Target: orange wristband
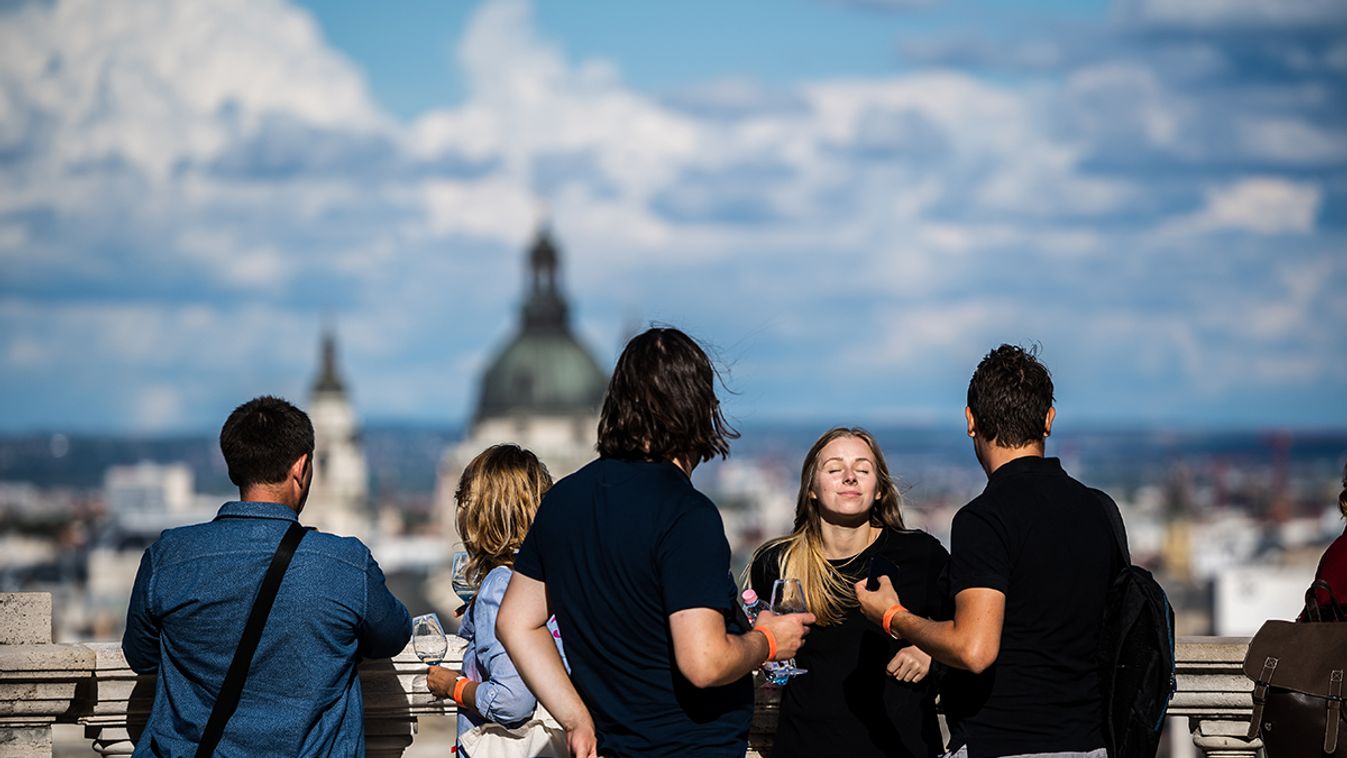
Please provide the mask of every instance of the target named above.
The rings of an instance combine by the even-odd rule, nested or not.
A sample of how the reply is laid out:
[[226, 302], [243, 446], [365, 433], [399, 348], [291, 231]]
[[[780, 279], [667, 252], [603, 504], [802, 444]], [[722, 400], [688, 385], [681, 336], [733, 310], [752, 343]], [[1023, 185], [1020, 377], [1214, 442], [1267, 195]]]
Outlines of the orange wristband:
[[891, 631], [890, 626], [892, 619], [898, 612], [907, 610], [900, 604], [894, 604], [885, 611], [882, 621], [882, 628], [885, 633], [896, 639], [900, 637]]
[[455, 683], [452, 695], [453, 701], [460, 707], [464, 706], [462, 698], [467, 685], [470, 680], [465, 676], [461, 676]]
[[755, 627], [751, 631], [761, 633], [767, 641], [768, 645], [768, 653], [766, 661], [771, 661], [775, 659], [777, 652], [777, 643], [773, 634], [768, 628]]

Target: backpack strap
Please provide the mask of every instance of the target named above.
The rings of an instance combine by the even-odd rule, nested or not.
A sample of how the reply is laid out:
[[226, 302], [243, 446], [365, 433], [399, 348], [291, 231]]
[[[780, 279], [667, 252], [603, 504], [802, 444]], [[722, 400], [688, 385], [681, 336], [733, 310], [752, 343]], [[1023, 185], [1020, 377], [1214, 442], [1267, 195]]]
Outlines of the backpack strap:
[[1120, 510], [1115, 501], [1104, 491], [1091, 488], [1090, 491], [1102, 505], [1113, 535], [1124, 567], [1131, 565], [1130, 552], [1126, 535], [1125, 525], [1121, 516]]
[[1334, 669], [1330, 675], [1330, 684], [1328, 692], [1328, 700], [1324, 745], [1323, 743], [1324, 752], [1331, 755], [1336, 752], [1337, 747], [1344, 674], [1344, 669]]
[[1252, 694], [1253, 707], [1250, 720], [1250, 727], [1246, 737], [1251, 740], [1257, 738], [1260, 732], [1263, 711], [1266, 704], [1268, 688], [1279, 662], [1277, 657], [1267, 656], [1263, 668], [1256, 681]]
[[196, 752], [196, 758], [209, 758], [217, 747], [227, 723], [237, 708], [250, 665], [282, 581], [298, 545], [308, 530], [296, 521], [290, 524], [278, 546], [263, 580], [247, 620], [239, 643], [214, 705]]

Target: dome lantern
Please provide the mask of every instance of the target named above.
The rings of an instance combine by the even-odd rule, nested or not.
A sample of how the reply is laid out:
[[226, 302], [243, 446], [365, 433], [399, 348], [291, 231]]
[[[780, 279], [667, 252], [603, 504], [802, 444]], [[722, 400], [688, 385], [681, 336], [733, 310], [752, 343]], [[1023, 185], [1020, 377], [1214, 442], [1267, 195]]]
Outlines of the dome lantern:
[[569, 325], [569, 309], [559, 284], [560, 254], [547, 228], [542, 227], [527, 254], [528, 276], [519, 330], [492, 362], [483, 377], [474, 423], [493, 418], [529, 416], [569, 416], [596, 414], [606, 387], [606, 377], [590, 353], [572, 334]]

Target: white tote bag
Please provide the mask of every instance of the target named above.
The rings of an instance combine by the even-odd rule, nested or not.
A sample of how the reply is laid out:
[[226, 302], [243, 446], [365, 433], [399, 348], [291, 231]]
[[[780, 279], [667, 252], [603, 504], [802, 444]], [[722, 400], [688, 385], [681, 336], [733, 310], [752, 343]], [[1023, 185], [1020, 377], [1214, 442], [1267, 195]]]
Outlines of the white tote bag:
[[[488, 721], [463, 733], [458, 741], [463, 751], [471, 758], [569, 758], [570, 754], [564, 728], [539, 701], [532, 717], [522, 725], [512, 728]], [[554, 618], [548, 620], [548, 627], [555, 639], [560, 640]], [[468, 620], [472, 619], [476, 603], [468, 607]]]
[[497, 723], [488, 722], [473, 728], [462, 735], [459, 741], [469, 758], [568, 758], [569, 754], [565, 730], [539, 702], [532, 718], [524, 724], [512, 729]]

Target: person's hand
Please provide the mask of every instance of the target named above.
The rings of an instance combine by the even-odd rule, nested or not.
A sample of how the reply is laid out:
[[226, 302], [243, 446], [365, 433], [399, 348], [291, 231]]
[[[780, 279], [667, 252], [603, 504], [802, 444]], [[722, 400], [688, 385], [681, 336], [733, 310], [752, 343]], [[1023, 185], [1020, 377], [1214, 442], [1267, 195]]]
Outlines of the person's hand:
[[459, 671], [436, 665], [428, 666], [427, 676], [427, 687], [430, 692], [440, 699], [445, 699], [451, 697], [456, 679], [464, 675]]
[[784, 661], [795, 656], [804, 643], [804, 638], [809, 632], [809, 625], [816, 621], [813, 613], [795, 613], [779, 615], [763, 610], [757, 617], [755, 628], [764, 628], [771, 632], [776, 643], [776, 656], [771, 660]]
[[[878, 625], [882, 625], [885, 612], [895, 604], [901, 603], [888, 575], [883, 575], [878, 578], [879, 588], [872, 592], [866, 589], [867, 580], [858, 581], [855, 585], [855, 589], [861, 610], [865, 617]], [[890, 630], [886, 629], [884, 633], [888, 634]]]
[[886, 670], [889, 675], [900, 681], [914, 683], [920, 682], [929, 672], [931, 657], [912, 644], [899, 650], [886, 666]]
[[592, 721], [587, 720], [573, 728], [567, 728], [566, 734], [568, 747], [571, 756], [575, 758], [597, 758], [597, 739], [594, 726]]

